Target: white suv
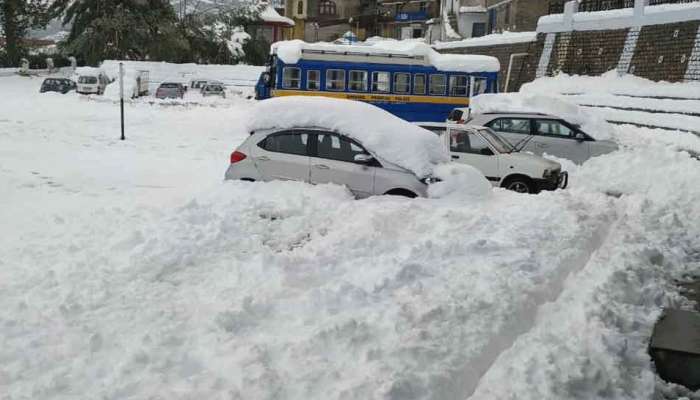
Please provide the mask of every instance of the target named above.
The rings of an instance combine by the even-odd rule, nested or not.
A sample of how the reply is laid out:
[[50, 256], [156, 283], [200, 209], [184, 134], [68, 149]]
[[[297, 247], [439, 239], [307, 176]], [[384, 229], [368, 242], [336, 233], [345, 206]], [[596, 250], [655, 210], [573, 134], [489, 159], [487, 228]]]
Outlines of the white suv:
[[517, 152], [510, 144], [489, 128], [453, 124], [431, 123], [424, 123], [419, 125], [440, 135], [450, 151], [453, 161], [470, 165], [480, 170], [484, 175], [494, 186], [498, 186], [521, 193], [537, 193], [542, 190], [555, 190], [559, 188], [564, 189], [568, 183], [568, 174], [562, 171], [559, 163], [531, 154]]

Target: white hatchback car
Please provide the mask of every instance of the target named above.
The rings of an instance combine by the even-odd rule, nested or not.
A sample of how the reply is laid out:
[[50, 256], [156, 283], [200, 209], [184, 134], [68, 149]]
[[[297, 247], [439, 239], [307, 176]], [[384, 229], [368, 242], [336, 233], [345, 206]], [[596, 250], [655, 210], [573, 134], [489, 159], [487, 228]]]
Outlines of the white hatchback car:
[[517, 152], [510, 144], [489, 128], [460, 125], [461, 124], [423, 123], [419, 125], [436, 133], [441, 136], [449, 150], [453, 161], [470, 165], [480, 170], [493, 186], [498, 186], [521, 193], [537, 193], [543, 190], [565, 189], [568, 184], [568, 172], [562, 172], [559, 163], [531, 154]]

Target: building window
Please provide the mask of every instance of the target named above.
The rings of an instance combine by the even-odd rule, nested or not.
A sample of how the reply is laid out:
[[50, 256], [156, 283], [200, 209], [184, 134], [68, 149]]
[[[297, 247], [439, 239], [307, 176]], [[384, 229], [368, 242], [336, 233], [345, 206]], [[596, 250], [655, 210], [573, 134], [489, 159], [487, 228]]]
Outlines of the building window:
[[410, 74], [406, 73], [394, 73], [394, 92], [400, 94], [406, 94], [410, 93]]
[[326, 81], [325, 86], [326, 90], [333, 91], [345, 91], [345, 70], [334, 69], [330, 69], [326, 71]]
[[472, 37], [479, 37], [484, 36], [486, 31], [486, 27], [485, 23], [473, 23]]
[[320, 71], [316, 70], [310, 70], [308, 71], [307, 72], [307, 89], [310, 90], [320, 90]]
[[414, 94], [421, 95], [425, 95], [426, 91], [426, 79], [425, 74], [415, 74], [414, 77], [414, 82], [413, 86]]
[[429, 84], [429, 95], [445, 95], [446, 87], [446, 79], [445, 75], [441, 74], [431, 74]]
[[468, 92], [468, 80], [467, 76], [463, 75], [452, 75], [449, 79], [450, 96], [467, 96]]
[[285, 67], [283, 70], [283, 80], [282, 84], [283, 88], [296, 89], [300, 89], [301, 73], [299, 68], [289, 67]]
[[299, 15], [303, 15], [304, 13], [304, 5], [303, 1], [298, 1], [297, 6], [297, 14]]
[[372, 92], [387, 93], [390, 91], [390, 72], [372, 72]]
[[367, 71], [349, 71], [348, 89], [351, 91], [366, 92], [367, 90]]
[[419, 3], [419, 9], [422, 13], [423, 12], [427, 11], [427, 2], [424, 1]]
[[336, 15], [336, 5], [334, 1], [328, 0], [322, 0], [318, 5], [318, 9], [319, 15]]

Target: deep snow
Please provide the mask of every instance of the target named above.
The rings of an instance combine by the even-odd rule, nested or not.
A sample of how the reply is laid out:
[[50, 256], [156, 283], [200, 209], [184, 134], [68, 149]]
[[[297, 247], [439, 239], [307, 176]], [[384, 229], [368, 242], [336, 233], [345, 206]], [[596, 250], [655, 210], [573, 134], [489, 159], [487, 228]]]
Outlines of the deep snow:
[[0, 218], [3, 236], [0, 252], [0, 393], [11, 399], [323, 399], [651, 399], [656, 388], [646, 344], [661, 306], [684, 303], [671, 283], [700, 272], [700, 167], [683, 149], [700, 148], [697, 136], [623, 126], [614, 130], [622, 150], [571, 168], [571, 189], [532, 196], [496, 190], [490, 195], [411, 200], [386, 196], [355, 201], [344, 188], [332, 185], [314, 186], [291, 182], [255, 183], [221, 181], [230, 152], [246, 137], [245, 122], [254, 102], [238, 98], [221, 107], [137, 102], [127, 104], [127, 141], [119, 142], [117, 104], [74, 95], [38, 94], [40, 79], [0, 77]]

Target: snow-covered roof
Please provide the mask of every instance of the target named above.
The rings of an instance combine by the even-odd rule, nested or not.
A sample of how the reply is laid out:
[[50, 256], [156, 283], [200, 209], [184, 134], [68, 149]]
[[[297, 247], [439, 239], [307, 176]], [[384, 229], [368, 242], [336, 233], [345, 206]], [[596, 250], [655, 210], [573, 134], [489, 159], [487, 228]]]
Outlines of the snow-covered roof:
[[499, 72], [500, 64], [497, 58], [483, 55], [449, 54], [440, 54], [424, 42], [415, 40], [388, 40], [357, 43], [351, 45], [324, 43], [308, 43], [298, 40], [275, 42], [270, 49], [286, 64], [296, 64], [302, 57], [302, 52], [307, 50], [332, 52], [351, 53], [356, 56], [385, 56], [422, 57], [426, 65], [431, 65], [439, 70], [471, 73], [476, 72]]
[[295, 24], [293, 20], [289, 18], [282, 16], [269, 4], [260, 14], [259, 16], [264, 22], [285, 24], [290, 26], [294, 26]]
[[291, 96], [274, 98], [262, 101], [255, 105], [247, 127], [250, 132], [265, 129], [282, 129], [300, 127], [317, 127], [340, 133], [356, 140], [375, 156], [379, 158], [411, 171], [419, 177], [425, 177], [431, 174], [436, 164], [449, 161], [449, 155], [438, 136], [368, 103], [322, 97]]
[[499, 94], [482, 94], [471, 99], [470, 108], [474, 114], [495, 113], [542, 113], [559, 117], [570, 123], [581, 126], [582, 130], [598, 140], [610, 139], [612, 135], [612, 127], [602, 118], [597, 115], [583, 109], [577, 105], [558, 96], [535, 94], [513, 93], [503, 93]]
[[496, 33], [483, 36], [456, 41], [446, 42], [437, 42], [432, 46], [439, 50], [446, 49], [466, 47], [489, 46], [519, 43], [532, 42], [537, 40], [537, 32], [504, 32], [502, 33]]

